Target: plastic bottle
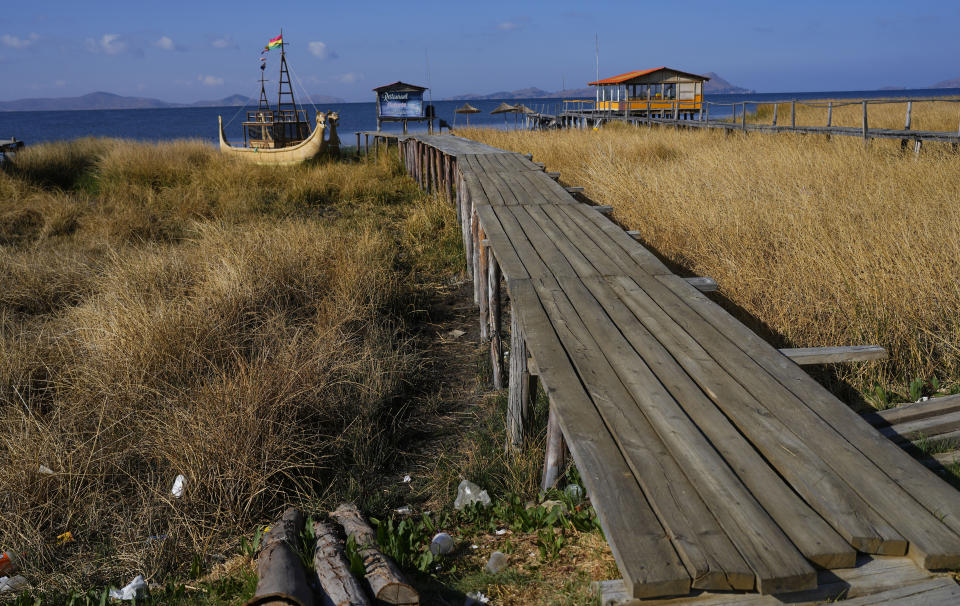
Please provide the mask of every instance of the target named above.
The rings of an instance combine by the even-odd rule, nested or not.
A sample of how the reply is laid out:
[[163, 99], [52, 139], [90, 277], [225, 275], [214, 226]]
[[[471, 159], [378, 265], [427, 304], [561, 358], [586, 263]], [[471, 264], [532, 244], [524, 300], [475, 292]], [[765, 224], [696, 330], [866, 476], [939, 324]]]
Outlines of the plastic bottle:
[[433, 555], [444, 555], [452, 552], [455, 544], [453, 538], [448, 533], [440, 532], [435, 535], [432, 540], [430, 545], [430, 549]]

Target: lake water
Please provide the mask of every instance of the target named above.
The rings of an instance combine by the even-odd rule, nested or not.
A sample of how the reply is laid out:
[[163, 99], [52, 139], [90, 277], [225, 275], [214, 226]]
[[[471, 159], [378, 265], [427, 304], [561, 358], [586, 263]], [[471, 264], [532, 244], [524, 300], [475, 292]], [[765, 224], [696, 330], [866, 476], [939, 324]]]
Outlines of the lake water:
[[[236, 143], [242, 140], [240, 124], [245, 117], [244, 108], [232, 107], [114, 110], [0, 112], [0, 139], [15, 137], [29, 144], [90, 136], [123, 138], [147, 141], [198, 138], [214, 143], [218, 141], [217, 116], [222, 115], [226, 125], [227, 138]], [[759, 93], [740, 95], [706, 95], [706, 100], [717, 103], [736, 103], [744, 101], [765, 102], [794, 99], [891, 98], [924, 98], [960, 95], [960, 89], [924, 89], [889, 91], [831, 91], [788, 93]], [[375, 103], [358, 103], [327, 104], [316, 107], [322, 111], [338, 111], [340, 115], [339, 133], [344, 145], [353, 145], [355, 131], [376, 129]], [[490, 111], [505, 100], [471, 100], [471, 104], [482, 111], [469, 117], [471, 125], [514, 128], [514, 114], [490, 115]], [[466, 120], [464, 115], [455, 115], [453, 111], [465, 101], [434, 101], [438, 117], [451, 124], [463, 125]], [[521, 102], [536, 110], [555, 112], [562, 99], [511, 99], [506, 102], [513, 104]], [[731, 115], [728, 106], [710, 108], [711, 118]], [[398, 132], [401, 125], [389, 122], [383, 128], [389, 132]], [[426, 130], [426, 123], [408, 125], [411, 132]], [[311, 117], [314, 108], [307, 106]]]

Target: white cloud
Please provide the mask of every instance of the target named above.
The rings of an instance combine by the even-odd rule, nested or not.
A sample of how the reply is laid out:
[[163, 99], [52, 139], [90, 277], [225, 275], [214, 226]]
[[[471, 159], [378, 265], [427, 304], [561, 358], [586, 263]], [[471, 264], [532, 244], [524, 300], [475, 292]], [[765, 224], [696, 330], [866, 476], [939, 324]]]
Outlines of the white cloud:
[[201, 75], [196, 78], [202, 84], [206, 86], [220, 86], [224, 84], [224, 80], [222, 77], [218, 77], [210, 75]]
[[163, 36], [155, 42], [155, 46], [160, 49], [170, 51], [175, 50], [176, 46], [171, 38], [166, 36]]
[[86, 48], [92, 52], [101, 52], [110, 55], [116, 55], [126, 52], [128, 47], [127, 44], [119, 34], [104, 34], [98, 41], [91, 38], [86, 39]]
[[28, 47], [35, 43], [39, 38], [38, 34], [32, 32], [27, 38], [21, 38], [8, 34], [0, 35], [0, 41], [4, 46], [17, 49], [23, 49]]
[[510, 31], [518, 29], [520, 26], [518, 23], [510, 21], [506, 21], [498, 24], [497, 29], [504, 31]]
[[236, 45], [231, 36], [224, 36], [219, 38], [212, 40], [211, 44], [214, 48], [223, 49], [227, 48], [236, 47]]
[[322, 60], [339, 58], [338, 57], [337, 53], [328, 47], [326, 43], [319, 41], [313, 41], [308, 43], [308, 48], [311, 53]]
[[355, 72], [349, 72], [339, 76], [338, 79], [341, 83], [351, 84], [355, 83], [363, 78], [363, 74]]

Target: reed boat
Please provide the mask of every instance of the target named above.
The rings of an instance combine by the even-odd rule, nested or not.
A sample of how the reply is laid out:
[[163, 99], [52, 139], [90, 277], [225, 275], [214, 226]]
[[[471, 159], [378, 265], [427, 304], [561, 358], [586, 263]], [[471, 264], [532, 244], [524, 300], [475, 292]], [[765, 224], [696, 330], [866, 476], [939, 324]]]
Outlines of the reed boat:
[[281, 51], [278, 101], [276, 111], [271, 107], [266, 97], [264, 74], [266, 66], [265, 59], [261, 57], [261, 87], [259, 104], [256, 110], [247, 112], [247, 119], [242, 123], [243, 135], [243, 145], [234, 146], [227, 141], [222, 116], [218, 116], [220, 149], [222, 153], [240, 158], [260, 165], [284, 165], [295, 164], [310, 160], [322, 154], [339, 152], [339, 140], [336, 129], [339, 116], [337, 112], [316, 112], [315, 125], [311, 132], [306, 109], [298, 108], [295, 101], [285, 55], [282, 33], [267, 44], [263, 52], [279, 47]]

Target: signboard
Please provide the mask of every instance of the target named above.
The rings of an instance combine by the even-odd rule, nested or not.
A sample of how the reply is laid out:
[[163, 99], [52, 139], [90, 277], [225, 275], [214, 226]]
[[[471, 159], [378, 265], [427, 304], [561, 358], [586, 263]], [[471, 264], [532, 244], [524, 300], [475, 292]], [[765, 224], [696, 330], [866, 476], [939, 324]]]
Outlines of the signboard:
[[419, 118], [423, 116], [422, 91], [381, 91], [378, 96], [378, 112], [381, 117], [410, 118]]

